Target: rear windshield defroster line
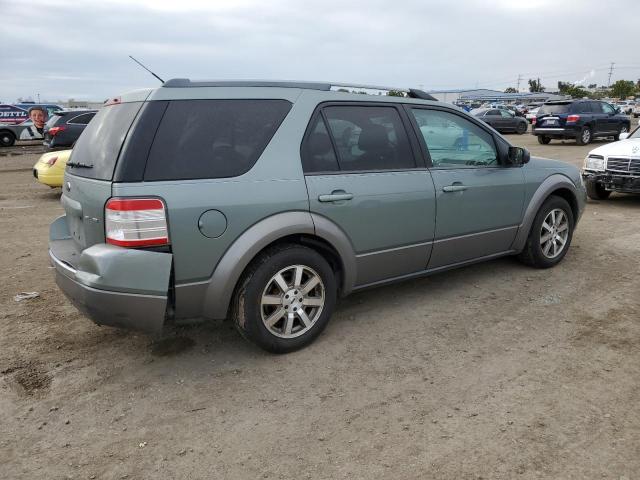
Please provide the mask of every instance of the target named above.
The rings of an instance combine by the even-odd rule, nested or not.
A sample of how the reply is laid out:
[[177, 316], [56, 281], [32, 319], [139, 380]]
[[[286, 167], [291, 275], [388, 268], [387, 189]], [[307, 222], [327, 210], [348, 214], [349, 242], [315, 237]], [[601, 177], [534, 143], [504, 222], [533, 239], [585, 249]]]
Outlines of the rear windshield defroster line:
[[[98, 112], [82, 133], [74, 146], [72, 155], [67, 166], [68, 171], [74, 175], [101, 180], [112, 180], [115, 166], [122, 146], [132, 124], [141, 107], [143, 102], [132, 102], [111, 105], [103, 107]], [[92, 168], [73, 167], [73, 165], [91, 165]]]

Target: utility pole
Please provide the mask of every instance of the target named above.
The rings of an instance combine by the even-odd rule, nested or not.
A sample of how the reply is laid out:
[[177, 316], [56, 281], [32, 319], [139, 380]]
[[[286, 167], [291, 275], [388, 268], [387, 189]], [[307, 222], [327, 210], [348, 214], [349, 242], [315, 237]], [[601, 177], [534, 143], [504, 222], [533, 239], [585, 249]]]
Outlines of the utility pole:
[[523, 79], [521, 74], [519, 74], [517, 80], [517, 85], [516, 89], [519, 94], [519, 88], [521, 80]]
[[611, 79], [614, 69], [615, 62], [611, 62], [610, 70], [608, 76], [608, 87], [610, 87], [611, 83]]
[[40, 103], [40, 95], [41, 94], [37, 93], [37, 102]]

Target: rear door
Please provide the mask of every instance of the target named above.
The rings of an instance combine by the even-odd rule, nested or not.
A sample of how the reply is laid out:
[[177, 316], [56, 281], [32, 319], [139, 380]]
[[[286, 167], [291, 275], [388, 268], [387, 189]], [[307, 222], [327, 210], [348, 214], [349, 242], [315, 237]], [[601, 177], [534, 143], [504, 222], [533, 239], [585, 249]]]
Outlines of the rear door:
[[407, 129], [407, 120], [404, 111], [395, 105], [358, 102], [354, 104], [328, 104], [317, 111], [308, 129], [303, 143], [302, 156], [311, 212], [326, 217], [341, 228], [350, 240], [356, 253], [357, 269], [356, 285], [360, 286], [424, 270], [427, 265], [434, 233], [435, 211], [435, 193], [430, 174], [416, 153], [418, 149], [417, 139]]
[[496, 141], [491, 133], [461, 114], [432, 107], [411, 107], [409, 111], [418, 125], [422, 124], [439, 125], [439, 129], [421, 129], [424, 151], [431, 162], [431, 172], [436, 192], [437, 215], [434, 245], [428, 268], [438, 268], [509, 251], [522, 219], [524, 199], [524, 178], [521, 168], [500, 165]]

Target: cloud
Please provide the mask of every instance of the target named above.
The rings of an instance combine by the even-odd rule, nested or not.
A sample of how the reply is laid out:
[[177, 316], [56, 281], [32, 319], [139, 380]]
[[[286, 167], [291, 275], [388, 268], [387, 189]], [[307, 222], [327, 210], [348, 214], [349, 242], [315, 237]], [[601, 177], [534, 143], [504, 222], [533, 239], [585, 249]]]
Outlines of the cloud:
[[[602, 28], [602, 4], [596, 0], [581, 0], [579, 10], [574, 0], [553, 3], [549, 0], [446, 0], [389, 2], [385, 0], [370, 0], [366, 2], [273, 0], [268, 2], [253, 0], [218, 1], [192, 0], [171, 1], [161, 0], [80, 2], [67, 0], [34, 0], [30, 2], [0, 0], [3, 16], [0, 40], [3, 47], [0, 74], [0, 100], [9, 101], [29, 95], [53, 100], [64, 99], [71, 91], [97, 101], [130, 89], [157, 85], [157, 81], [127, 58], [131, 53], [163, 77], [299, 79], [438, 88], [481, 86], [500, 89], [514, 85], [520, 72], [525, 79], [539, 76], [552, 87], [557, 79], [568, 80], [594, 69], [593, 82], [606, 82], [604, 67], [611, 61], [635, 63], [633, 25], [618, 25], [615, 35], [602, 35], [586, 49], [583, 42], [566, 42]], [[617, 9], [636, 8], [633, 0], [616, 0]], [[619, 71], [632, 78], [640, 77], [640, 70]], [[570, 72], [570, 76], [554, 78], [554, 74]]]

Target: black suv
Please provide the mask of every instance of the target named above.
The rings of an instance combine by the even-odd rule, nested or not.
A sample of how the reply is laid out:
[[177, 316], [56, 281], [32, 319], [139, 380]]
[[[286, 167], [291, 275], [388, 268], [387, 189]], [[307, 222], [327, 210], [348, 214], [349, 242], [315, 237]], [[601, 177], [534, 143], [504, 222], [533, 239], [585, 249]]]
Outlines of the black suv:
[[548, 102], [541, 106], [534, 120], [532, 133], [538, 137], [539, 144], [547, 144], [553, 139], [575, 139], [578, 145], [589, 144], [595, 137], [614, 137], [617, 141], [621, 133], [630, 132], [630, 119], [625, 115], [619, 114], [613, 106], [605, 102], [593, 100], [569, 100]]
[[59, 111], [54, 113], [46, 124], [44, 130], [44, 145], [50, 148], [65, 147], [72, 147], [89, 122], [96, 114], [97, 110], [71, 110], [67, 111]]

